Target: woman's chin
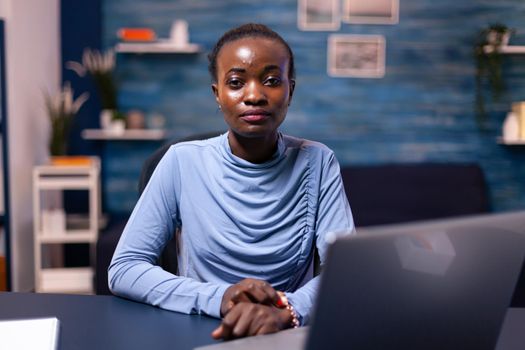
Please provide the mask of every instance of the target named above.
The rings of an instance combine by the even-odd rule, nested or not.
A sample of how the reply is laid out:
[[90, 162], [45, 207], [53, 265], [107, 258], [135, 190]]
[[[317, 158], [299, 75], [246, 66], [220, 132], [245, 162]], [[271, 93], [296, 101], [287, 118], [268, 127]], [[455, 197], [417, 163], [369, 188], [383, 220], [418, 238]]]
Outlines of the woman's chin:
[[238, 129], [234, 129], [230, 128], [230, 130], [236, 137], [249, 138], [267, 138], [277, 134], [277, 130], [271, 129], [273, 130], [268, 130], [268, 128], [264, 127], [259, 127], [253, 126], [248, 128], [244, 128], [240, 130]]

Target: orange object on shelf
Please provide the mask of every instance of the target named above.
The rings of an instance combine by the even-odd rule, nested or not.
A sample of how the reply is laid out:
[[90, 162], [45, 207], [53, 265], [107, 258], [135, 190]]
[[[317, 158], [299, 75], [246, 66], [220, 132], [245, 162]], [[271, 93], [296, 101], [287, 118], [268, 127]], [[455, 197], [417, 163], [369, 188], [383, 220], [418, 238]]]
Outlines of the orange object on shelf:
[[121, 40], [126, 41], [132, 41], [147, 42], [156, 40], [156, 34], [152, 29], [148, 28], [122, 28], [118, 31], [117, 35]]
[[92, 159], [88, 156], [52, 156], [50, 159], [51, 165], [56, 166], [90, 166], [92, 163]]

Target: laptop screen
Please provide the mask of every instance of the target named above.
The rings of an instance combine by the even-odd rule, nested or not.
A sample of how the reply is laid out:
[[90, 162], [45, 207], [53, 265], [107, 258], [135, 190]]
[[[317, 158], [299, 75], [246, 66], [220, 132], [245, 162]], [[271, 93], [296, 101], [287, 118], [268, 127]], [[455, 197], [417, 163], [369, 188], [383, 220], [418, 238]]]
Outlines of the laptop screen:
[[462, 349], [494, 349], [500, 329], [525, 257], [525, 211], [507, 214], [487, 215], [458, 219], [453, 219], [403, 225], [396, 225], [358, 230], [357, 236], [337, 240], [330, 248], [322, 279], [312, 324], [307, 343], [307, 349]]

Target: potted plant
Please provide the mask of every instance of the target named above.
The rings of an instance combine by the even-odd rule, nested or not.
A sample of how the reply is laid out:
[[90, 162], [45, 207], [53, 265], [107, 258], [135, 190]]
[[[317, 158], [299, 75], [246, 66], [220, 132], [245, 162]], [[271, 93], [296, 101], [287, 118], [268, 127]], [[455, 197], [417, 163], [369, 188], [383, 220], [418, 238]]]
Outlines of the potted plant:
[[57, 94], [52, 96], [47, 93], [45, 95], [45, 103], [50, 121], [51, 127], [50, 126], [49, 151], [51, 156], [63, 156], [67, 154], [68, 140], [71, 124], [74, 117], [78, 111], [89, 97], [89, 93], [84, 93], [74, 100], [74, 92], [69, 82], [66, 82], [61, 90]]
[[81, 62], [70, 61], [66, 63], [66, 67], [76, 72], [79, 76], [84, 77], [87, 73], [91, 76], [97, 88], [100, 99], [102, 109], [100, 122], [102, 128], [123, 129], [125, 124], [125, 116], [119, 111], [117, 101], [117, 88], [114, 80], [113, 73], [115, 66], [115, 54], [113, 50], [109, 50], [102, 52], [94, 49], [86, 48], [83, 53]]
[[483, 123], [486, 119], [486, 115], [484, 89], [484, 85], [488, 83], [493, 101], [498, 101], [501, 97], [505, 89], [505, 86], [502, 74], [502, 60], [501, 47], [505, 46], [509, 43], [510, 35], [515, 31], [502, 24], [493, 24], [479, 32], [474, 51], [476, 66], [476, 106], [475, 110], [477, 119], [479, 123]]

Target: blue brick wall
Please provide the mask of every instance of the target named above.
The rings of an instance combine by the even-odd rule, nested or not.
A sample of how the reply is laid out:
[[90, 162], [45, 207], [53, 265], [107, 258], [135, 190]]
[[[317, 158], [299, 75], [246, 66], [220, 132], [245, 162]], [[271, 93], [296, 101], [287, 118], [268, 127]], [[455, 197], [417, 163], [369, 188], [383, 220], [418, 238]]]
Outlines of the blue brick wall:
[[[437, 161], [442, 162], [478, 162], [483, 168], [489, 182], [494, 211], [525, 208], [525, 147], [508, 147], [497, 145], [495, 140], [501, 131], [501, 123], [512, 101], [525, 100], [525, 55], [505, 56], [505, 73], [509, 89], [502, 102], [489, 105], [490, 117], [486, 130], [479, 130], [473, 114], [475, 67], [472, 54], [472, 46], [478, 31], [489, 23], [502, 22], [518, 30], [510, 43], [525, 45], [525, 3], [521, 0], [400, 0], [400, 19], [398, 25], [355, 25], [343, 23], [338, 32], [304, 32], [297, 29], [297, 0], [250, 1], [246, 0], [103, 0], [103, 41], [105, 48], [117, 43], [116, 32], [121, 27], [147, 26], [153, 28], [160, 37], [168, 37], [172, 20], [185, 18], [189, 23], [191, 41], [202, 45], [206, 52], [196, 55], [119, 55], [117, 73], [120, 86], [119, 102], [124, 110], [139, 108], [148, 114], [161, 113], [166, 116], [171, 137], [180, 137], [195, 133], [226, 129], [211, 92], [206, 55], [220, 35], [229, 28], [250, 21], [266, 23], [284, 36], [296, 53], [297, 89], [283, 131], [294, 135], [321, 141], [333, 149], [342, 165], [367, 163]], [[386, 76], [381, 79], [331, 78], [326, 75], [326, 54], [327, 38], [330, 33], [380, 34], [386, 37]], [[141, 163], [159, 144], [154, 142], [108, 142], [105, 151], [105, 194], [107, 209], [111, 212], [129, 212], [137, 199], [136, 186]]]

